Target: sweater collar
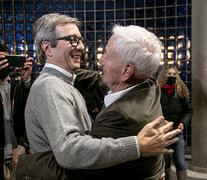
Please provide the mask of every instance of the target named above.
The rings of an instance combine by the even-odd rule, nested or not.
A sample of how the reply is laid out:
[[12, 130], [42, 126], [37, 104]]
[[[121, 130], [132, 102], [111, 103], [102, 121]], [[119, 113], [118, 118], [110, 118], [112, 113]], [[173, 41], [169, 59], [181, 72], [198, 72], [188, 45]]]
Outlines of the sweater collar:
[[69, 77], [70, 79], [73, 75], [71, 73], [60, 67], [56, 65], [50, 63], [46, 63], [44, 67], [48, 67], [53, 68], [61, 72], [65, 75]]
[[75, 78], [78, 77], [74, 74], [73, 76], [72, 74], [68, 72], [70, 75], [67, 75], [61, 71], [57, 68], [51, 67], [52, 66], [48, 67], [46, 66], [45, 68], [45, 65], [41, 72], [42, 73], [47, 73], [57, 77], [61, 79], [67, 83], [72, 84], [70, 85], [74, 85]]

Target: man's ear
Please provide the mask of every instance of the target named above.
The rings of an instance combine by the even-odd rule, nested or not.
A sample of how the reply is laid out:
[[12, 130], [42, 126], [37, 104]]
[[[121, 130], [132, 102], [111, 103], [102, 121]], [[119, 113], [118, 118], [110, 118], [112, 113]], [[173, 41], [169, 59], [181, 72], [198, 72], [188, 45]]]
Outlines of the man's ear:
[[51, 57], [52, 55], [51, 47], [50, 42], [46, 41], [42, 41], [41, 43], [41, 47], [45, 54], [47, 56]]
[[132, 76], [134, 72], [134, 65], [132, 64], [125, 64], [123, 72], [122, 79], [124, 81], [128, 81], [126, 80], [130, 79], [131, 75]]

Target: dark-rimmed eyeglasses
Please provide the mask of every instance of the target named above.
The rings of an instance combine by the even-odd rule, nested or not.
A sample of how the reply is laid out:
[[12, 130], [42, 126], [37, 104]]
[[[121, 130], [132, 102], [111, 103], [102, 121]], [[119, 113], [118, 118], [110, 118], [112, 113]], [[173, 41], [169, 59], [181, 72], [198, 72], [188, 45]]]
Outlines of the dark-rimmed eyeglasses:
[[87, 39], [83, 37], [78, 37], [74, 35], [67, 35], [69, 36], [65, 36], [57, 38], [57, 40], [65, 40], [70, 42], [70, 43], [73, 47], [77, 47], [79, 43], [80, 40], [84, 45], [86, 48], [87, 43]]

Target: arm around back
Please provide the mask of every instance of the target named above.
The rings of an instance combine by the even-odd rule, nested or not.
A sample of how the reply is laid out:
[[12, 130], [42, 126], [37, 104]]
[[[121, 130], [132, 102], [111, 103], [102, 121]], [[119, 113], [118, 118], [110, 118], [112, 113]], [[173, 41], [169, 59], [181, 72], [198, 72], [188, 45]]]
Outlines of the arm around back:
[[[86, 130], [90, 129], [90, 119], [86, 110], [83, 99], [75, 88], [59, 79], [51, 76], [48, 79], [46, 75], [34, 83], [29, 96], [25, 113], [26, 119], [27, 134], [30, 141], [31, 149], [32, 153], [52, 150], [57, 161], [62, 167], [70, 169], [97, 169], [110, 166], [130, 160], [138, 159], [137, 147], [135, 137], [132, 136], [115, 140], [110, 138], [94, 139], [90, 136], [85, 134]], [[37, 96], [31, 96], [34, 92]]]

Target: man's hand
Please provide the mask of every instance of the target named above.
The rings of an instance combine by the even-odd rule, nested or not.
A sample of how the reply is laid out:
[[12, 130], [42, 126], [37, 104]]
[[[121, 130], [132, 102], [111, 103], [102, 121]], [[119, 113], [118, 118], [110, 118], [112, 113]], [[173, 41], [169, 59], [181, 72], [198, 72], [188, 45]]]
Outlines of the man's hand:
[[160, 178], [160, 180], [165, 180], [165, 175], [166, 177], [165, 172], [165, 168], [163, 168], [163, 172]]
[[181, 122], [178, 126], [178, 128], [182, 130], [183, 132], [184, 128], [184, 124], [182, 123]]
[[20, 156], [26, 153], [26, 151], [24, 147], [20, 145], [18, 145], [17, 148], [13, 149], [12, 154], [12, 158], [14, 165], [15, 169], [18, 162]]
[[31, 79], [32, 67], [32, 63], [33, 59], [34, 58], [31, 57], [27, 58], [27, 59], [26, 63], [25, 63], [23, 68], [18, 68], [20, 75], [21, 73], [21, 77], [25, 82], [29, 82]]
[[[4, 59], [4, 60], [0, 61], [0, 70], [8, 66], [9, 64], [7, 63], [8, 61], [7, 59]], [[0, 58], [5, 58], [5, 53], [4, 52], [0, 52]], [[6, 63], [6, 64], [5, 64]]]
[[161, 127], [160, 127], [163, 123], [164, 125], [164, 117], [160, 116], [160, 117], [153, 121], [153, 122], [146, 124], [142, 130], [137, 135], [140, 146], [140, 152], [142, 157], [152, 156], [162, 154], [169, 154], [175, 152], [171, 149], [167, 149], [168, 146], [175, 143], [175, 142], [179, 141], [179, 138], [178, 137], [172, 138], [175, 136], [180, 133], [181, 133], [181, 129], [178, 129], [170, 131], [172, 128], [173, 123], [171, 122], [168, 123]]

